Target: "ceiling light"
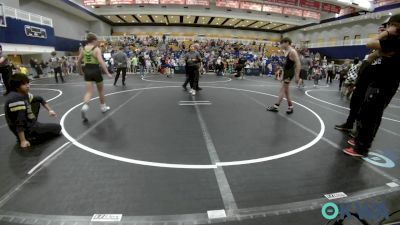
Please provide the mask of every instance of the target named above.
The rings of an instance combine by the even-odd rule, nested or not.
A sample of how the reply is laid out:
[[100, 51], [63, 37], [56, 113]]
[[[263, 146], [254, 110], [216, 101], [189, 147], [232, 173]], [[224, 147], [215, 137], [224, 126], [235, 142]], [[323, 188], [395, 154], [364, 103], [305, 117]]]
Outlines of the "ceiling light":
[[141, 17], [143, 16], [139, 15], [140, 18], [143, 18]]
[[216, 25], [219, 25], [219, 23], [216, 23]]
[[146, 22], [149, 22], [147, 19]]
[[123, 18], [126, 18], [126, 16], [123, 16]]
[[91, 6], [91, 8], [95, 8], [95, 6]]
[[232, 26], [232, 24], [228, 24], [231, 26]]
[[155, 18], [158, 18], [158, 16], [155, 16]]
[[109, 18], [110, 18], [110, 16], [106, 16]]
[[255, 26], [255, 28], [258, 28], [258, 26]]
[[132, 24], [133, 23], [136, 21], [132, 20]]
[[171, 16], [171, 18], [174, 18], [174, 16]]
[[246, 22], [248, 23], [250, 21], [247, 20]]

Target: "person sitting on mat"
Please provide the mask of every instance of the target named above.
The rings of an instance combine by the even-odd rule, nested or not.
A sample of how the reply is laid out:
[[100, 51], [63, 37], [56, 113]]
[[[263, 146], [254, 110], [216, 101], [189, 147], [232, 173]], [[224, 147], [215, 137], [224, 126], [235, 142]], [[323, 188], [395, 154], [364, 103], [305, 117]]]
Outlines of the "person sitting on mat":
[[61, 125], [54, 123], [41, 123], [37, 121], [40, 108], [40, 105], [43, 105], [49, 113], [49, 115], [54, 117], [58, 115], [53, 111], [45, 100], [41, 97], [32, 95], [29, 91], [30, 89], [29, 80], [27, 76], [21, 73], [17, 73], [12, 76], [9, 81], [11, 91], [7, 96], [6, 102], [4, 106], [5, 115], [8, 126], [12, 133], [16, 136], [21, 148], [26, 148], [31, 146], [31, 141], [40, 142], [47, 140], [52, 137], [58, 136], [61, 131]]

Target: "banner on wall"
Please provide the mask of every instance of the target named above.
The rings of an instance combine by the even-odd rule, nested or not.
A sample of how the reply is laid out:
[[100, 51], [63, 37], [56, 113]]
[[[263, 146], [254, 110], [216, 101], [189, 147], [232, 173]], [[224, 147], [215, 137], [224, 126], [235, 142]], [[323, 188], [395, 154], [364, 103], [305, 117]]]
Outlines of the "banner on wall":
[[322, 3], [321, 11], [322, 9], [322, 11], [334, 13], [339, 14], [341, 10], [341, 8], [342, 7], [331, 4], [327, 3]]
[[37, 38], [40, 38], [47, 39], [47, 34], [46, 29], [33, 26], [27, 25], [24, 26], [26, 36]]
[[302, 7], [314, 9], [319, 10], [321, 5], [321, 3], [317, 1], [311, 0], [300, 0], [300, 6]]

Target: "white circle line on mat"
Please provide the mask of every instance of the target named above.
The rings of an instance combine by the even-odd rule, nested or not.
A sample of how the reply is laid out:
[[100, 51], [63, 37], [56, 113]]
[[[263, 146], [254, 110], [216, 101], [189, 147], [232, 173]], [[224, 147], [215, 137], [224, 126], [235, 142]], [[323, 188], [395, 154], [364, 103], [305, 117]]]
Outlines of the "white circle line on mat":
[[[332, 103], [315, 97], [310, 95], [308, 92], [323, 91], [335, 91], [333, 90], [307, 90], [305, 93], [307, 96], [313, 99], [330, 105], [347, 110], [351, 110], [349, 108]], [[391, 121], [400, 123], [400, 121], [395, 119], [386, 117], [382, 117], [382, 119], [383, 119]]]
[[[309, 148], [316, 144], [323, 136], [325, 129], [325, 125], [323, 121], [319, 115], [307, 107], [299, 103], [295, 102], [294, 103], [304, 108], [312, 113], [318, 120], [320, 124], [320, 130], [317, 136], [310, 142], [303, 146], [297, 148], [293, 150], [283, 153], [271, 156], [246, 160], [233, 161], [227, 162], [218, 162], [214, 164], [203, 165], [185, 164], [175, 164], [155, 162], [140, 160], [118, 156], [103, 152], [82, 144], [79, 142], [68, 133], [65, 128], [65, 120], [68, 115], [75, 109], [83, 104], [83, 103], [78, 104], [69, 109], [62, 117], [60, 123], [62, 130], [63, 135], [73, 144], [77, 147], [83, 150], [94, 154], [103, 157], [123, 162], [147, 166], [160, 167], [165, 168], [188, 169], [214, 169], [220, 166], [227, 166], [242, 165], [258, 163], [269, 161], [286, 157], [296, 154]], [[147, 90], [169, 88], [178, 88], [181, 86], [164, 86], [162, 87], [150, 87], [126, 90], [117, 92], [110, 93], [105, 96], [108, 96], [123, 93], [143, 90]], [[241, 91], [275, 97], [279, 97], [274, 95], [266, 93], [255, 91], [243, 89], [231, 88], [223, 87], [203, 86], [206, 88], [222, 89], [231, 90]], [[95, 101], [98, 97], [90, 99]]]

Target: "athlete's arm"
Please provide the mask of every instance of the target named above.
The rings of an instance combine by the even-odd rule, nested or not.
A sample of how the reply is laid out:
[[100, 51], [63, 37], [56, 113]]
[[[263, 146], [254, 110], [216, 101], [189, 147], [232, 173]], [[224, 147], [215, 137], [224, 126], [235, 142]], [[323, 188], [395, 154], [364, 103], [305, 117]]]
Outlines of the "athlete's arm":
[[371, 49], [382, 50], [380, 41], [387, 38], [388, 36], [392, 35], [397, 36], [397, 30], [396, 26], [389, 26], [386, 30], [382, 32], [376, 37], [375, 38], [371, 38], [368, 42], [366, 46]]
[[83, 51], [80, 51], [77, 61], [77, 65], [79, 74], [82, 75], [83, 75], [82, 67], [81, 63], [82, 64], [83, 55]]
[[108, 76], [111, 78], [112, 78], [112, 76], [108, 71], [107, 67], [102, 57], [100, 49], [97, 47], [93, 50], [94, 54], [103, 70], [107, 75]]
[[293, 61], [295, 62], [295, 74], [296, 80], [299, 80], [300, 76], [301, 67], [301, 63], [298, 55], [296, 51], [294, 50], [292, 50], [289, 54], [289, 58]]

